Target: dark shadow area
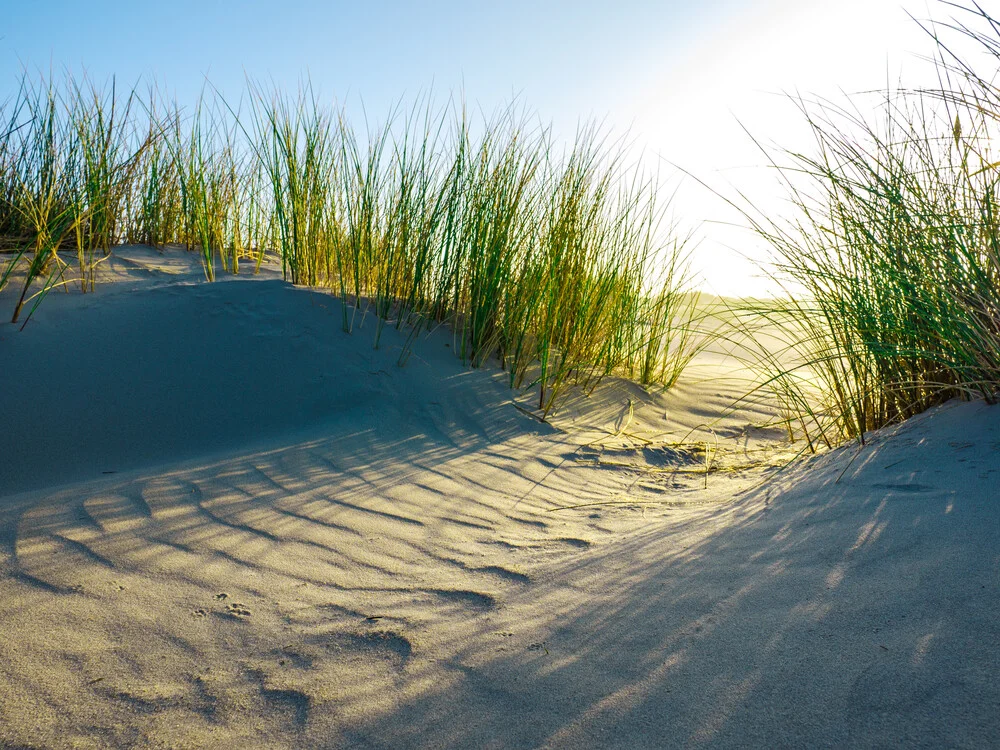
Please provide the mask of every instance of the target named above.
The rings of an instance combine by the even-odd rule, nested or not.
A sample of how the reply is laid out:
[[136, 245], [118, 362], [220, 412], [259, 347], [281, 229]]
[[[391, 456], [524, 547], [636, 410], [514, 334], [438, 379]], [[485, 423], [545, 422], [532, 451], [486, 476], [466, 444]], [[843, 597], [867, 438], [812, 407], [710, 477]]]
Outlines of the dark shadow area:
[[341, 302], [332, 296], [294, 287], [280, 280], [230, 279], [213, 284], [174, 284], [121, 294], [108, 293], [96, 306], [89, 295], [53, 296], [31, 330], [8, 330], [2, 342], [4, 360], [18, 366], [0, 368], [0, 423], [10, 426], [0, 470], [0, 497], [73, 481], [97, 479], [136, 469], [300, 440], [303, 434], [332, 434], [345, 423], [374, 423], [406, 432], [407, 423], [425, 415], [462, 448], [469, 438], [502, 439], [531, 421], [511, 408], [484, 415], [484, 404], [494, 404], [503, 389], [501, 374], [469, 371], [438, 339], [417, 350], [403, 369], [396, 364], [407, 337], [387, 326], [378, 350], [372, 349], [373, 313], [351, 335], [342, 331]]

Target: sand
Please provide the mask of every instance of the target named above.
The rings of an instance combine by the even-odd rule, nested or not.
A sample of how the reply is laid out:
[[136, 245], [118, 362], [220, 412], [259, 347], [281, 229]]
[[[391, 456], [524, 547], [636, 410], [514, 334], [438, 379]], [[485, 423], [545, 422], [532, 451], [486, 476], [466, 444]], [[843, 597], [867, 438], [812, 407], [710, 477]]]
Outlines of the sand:
[[[337, 748], [990, 747], [1000, 739], [1000, 407], [953, 402], [855, 445], [785, 465], [796, 452], [765, 408], [726, 411], [741, 386], [739, 372], [707, 355], [671, 393], [652, 393], [613, 379], [589, 397], [577, 394], [545, 425], [530, 415], [533, 394], [510, 391], [502, 371], [463, 368], [446, 329], [419, 339], [405, 367], [397, 366], [406, 336], [388, 326], [376, 351], [372, 316], [346, 335], [337, 298], [284, 284], [275, 269], [205, 284], [193, 255], [123, 247], [105, 264], [96, 294], [50, 294], [26, 327], [0, 326], [0, 424], [6, 425], [0, 479], [0, 747]], [[0, 296], [0, 310], [10, 310], [10, 288]]]

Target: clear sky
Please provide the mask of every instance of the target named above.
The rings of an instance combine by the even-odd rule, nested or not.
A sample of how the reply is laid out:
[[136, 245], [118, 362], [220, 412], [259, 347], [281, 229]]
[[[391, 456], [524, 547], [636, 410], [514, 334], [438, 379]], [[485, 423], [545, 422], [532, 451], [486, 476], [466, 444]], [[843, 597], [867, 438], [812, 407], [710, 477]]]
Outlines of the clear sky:
[[[174, 0], [170, 2], [40, 1], [9, 3], [0, 17], [0, 94], [11, 91], [22, 68], [68, 70], [102, 81], [115, 74], [121, 84], [154, 79], [182, 103], [193, 103], [206, 78], [230, 97], [242, 90], [245, 74], [293, 90], [306, 75], [323, 96], [350, 104], [363, 98], [368, 114], [379, 119], [395, 100], [432, 89], [441, 94], [462, 90], [468, 102], [491, 111], [514, 96], [568, 136], [580, 120], [598, 119], [618, 133], [627, 131], [650, 167], [661, 165], [668, 177], [676, 164], [718, 187], [731, 183], [770, 205], [774, 199], [763, 161], [739, 122], [764, 141], [796, 147], [804, 131], [781, 91], [831, 95], [883, 87], [888, 79], [916, 85], [931, 80], [917, 56], [931, 54], [929, 40], [907, 16], [946, 18], [951, 14], [941, 3], [906, 0], [515, 0], [396, 0], [347, 2], [312, 0]], [[696, 265], [710, 290], [725, 293], [755, 292], [754, 269], [726, 247], [757, 254], [749, 237], [708, 224], [698, 230], [704, 238]], [[686, 177], [679, 184], [675, 209], [685, 226], [732, 218], [719, 201]]]

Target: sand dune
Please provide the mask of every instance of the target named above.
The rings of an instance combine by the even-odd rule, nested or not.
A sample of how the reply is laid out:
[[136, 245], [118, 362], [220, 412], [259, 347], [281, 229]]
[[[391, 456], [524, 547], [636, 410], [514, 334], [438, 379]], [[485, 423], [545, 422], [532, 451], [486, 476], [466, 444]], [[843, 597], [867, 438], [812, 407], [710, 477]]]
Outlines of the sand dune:
[[373, 318], [346, 335], [336, 298], [284, 284], [272, 268], [258, 277], [202, 283], [189, 256], [130, 247], [117, 252], [96, 295], [52, 293], [23, 332], [0, 327], [0, 422], [8, 426], [0, 473], [0, 743], [8, 747], [457, 747], [989, 747], [1000, 741], [1000, 411], [980, 403], [950, 403], [883, 434], [777, 471], [796, 452], [763, 409], [726, 412], [740, 386], [738, 374], [708, 360], [668, 394], [650, 394], [627, 382], [609, 381], [590, 397], [576, 395], [545, 425], [530, 416], [531, 394], [511, 392], [502, 372], [464, 369], [443, 329], [418, 341], [404, 369], [396, 366], [406, 337], [389, 327], [378, 350], [372, 349]]

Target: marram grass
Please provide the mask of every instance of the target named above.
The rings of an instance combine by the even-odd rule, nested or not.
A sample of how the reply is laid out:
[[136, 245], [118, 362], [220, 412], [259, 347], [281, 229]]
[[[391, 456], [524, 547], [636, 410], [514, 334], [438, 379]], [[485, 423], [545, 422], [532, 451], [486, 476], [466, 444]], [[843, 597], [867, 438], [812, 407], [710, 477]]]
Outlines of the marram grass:
[[671, 385], [697, 349], [687, 266], [688, 241], [669, 230], [655, 182], [626, 161], [622, 144], [605, 142], [593, 128], [582, 128], [573, 143], [557, 146], [550, 132], [515, 105], [500, 109], [492, 117], [471, 119], [461, 104], [436, 109], [428, 99], [395, 110], [386, 121], [357, 132], [341, 110], [324, 107], [309, 86], [292, 96], [251, 83], [239, 105], [222, 99], [209, 86], [191, 112], [165, 101], [152, 89], [144, 95], [67, 79], [32, 81], [25, 75], [18, 95], [3, 109], [7, 126], [0, 140], [0, 233], [11, 253], [3, 267], [0, 288], [16, 278], [23, 286], [13, 317], [17, 322], [27, 301], [75, 278], [85, 292], [94, 288], [95, 268], [118, 242], [179, 243], [200, 254], [207, 281], [276, 256], [291, 283], [330, 288], [343, 300], [343, 328], [349, 331], [371, 314], [377, 347], [385, 324], [419, 331], [444, 323], [454, 329], [459, 356], [475, 367], [495, 359], [509, 372], [512, 387], [538, 386], [539, 408], [546, 415], [571, 383], [590, 389], [609, 373], [623, 374], [649, 385]]
[[[786, 298], [752, 306], [740, 317], [742, 330], [753, 340], [753, 328], [767, 320], [783, 343], [756, 354], [768, 373], [762, 386], [785, 405], [788, 421], [812, 441], [835, 444], [848, 437], [864, 441], [866, 432], [906, 419], [952, 397], [981, 398], [992, 404], [1000, 392], [1000, 171], [995, 150], [1000, 99], [993, 84], [977, 76], [971, 67], [948, 57], [947, 47], [941, 44], [941, 90], [887, 92], [868, 116], [857, 98], [847, 106], [798, 100], [799, 108], [815, 139], [813, 153], [785, 153], [773, 162], [786, 184], [798, 216], [780, 220], [747, 210], [751, 225], [773, 247], [776, 269], [773, 276], [790, 291]], [[995, 52], [998, 26], [976, 5], [969, 13], [986, 27], [982, 34], [961, 23], [952, 28]]]
[[409, 329], [410, 340], [427, 328], [447, 323], [454, 332], [458, 354], [472, 366], [498, 360], [513, 387], [537, 386], [540, 411], [547, 415], [571, 384], [588, 390], [613, 373], [651, 385], [671, 386], [709, 338], [731, 336], [750, 366], [765, 374], [753, 393], [779, 402], [791, 435], [803, 435], [813, 447], [857, 438], [956, 396], [996, 400], [1000, 383], [1000, 157], [995, 152], [1000, 106], [996, 77], [953, 55], [940, 34], [957, 34], [998, 59], [998, 26], [979, 6], [948, 6], [960, 15], [950, 24], [926, 27], [938, 45], [942, 87], [936, 91], [887, 93], [874, 109], [856, 98], [845, 107], [799, 100], [801, 113], [816, 139], [812, 152], [779, 154], [771, 164], [785, 180], [794, 209], [789, 219], [745, 209], [745, 217], [774, 250], [774, 278], [787, 294], [729, 309], [730, 333], [704, 331], [687, 269], [691, 242], [670, 227], [656, 181], [627, 162], [624, 149], [587, 126], [565, 147], [516, 105], [473, 119], [460, 102], [438, 109], [427, 99], [395, 110], [384, 122], [356, 130], [343, 111], [324, 107], [309, 86], [292, 96], [251, 83], [238, 105], [209, 90], [190, 112], [150, 91], [145, 96], [85, 82], [22, 79], [18, 93], [3, 106], [0, 129], [0, 287], [18, 283], [13, 320], [26, 319], [49, 290], [72, 283], [91, 291], [97, 265], [117, 242], [180, 243], [201, 255], [207, 280], [277, 257], [291, 283], [332, 289], [343, 302], [342, 328], [350, 331], [371, 315], [377, 346], [385, 325]]

